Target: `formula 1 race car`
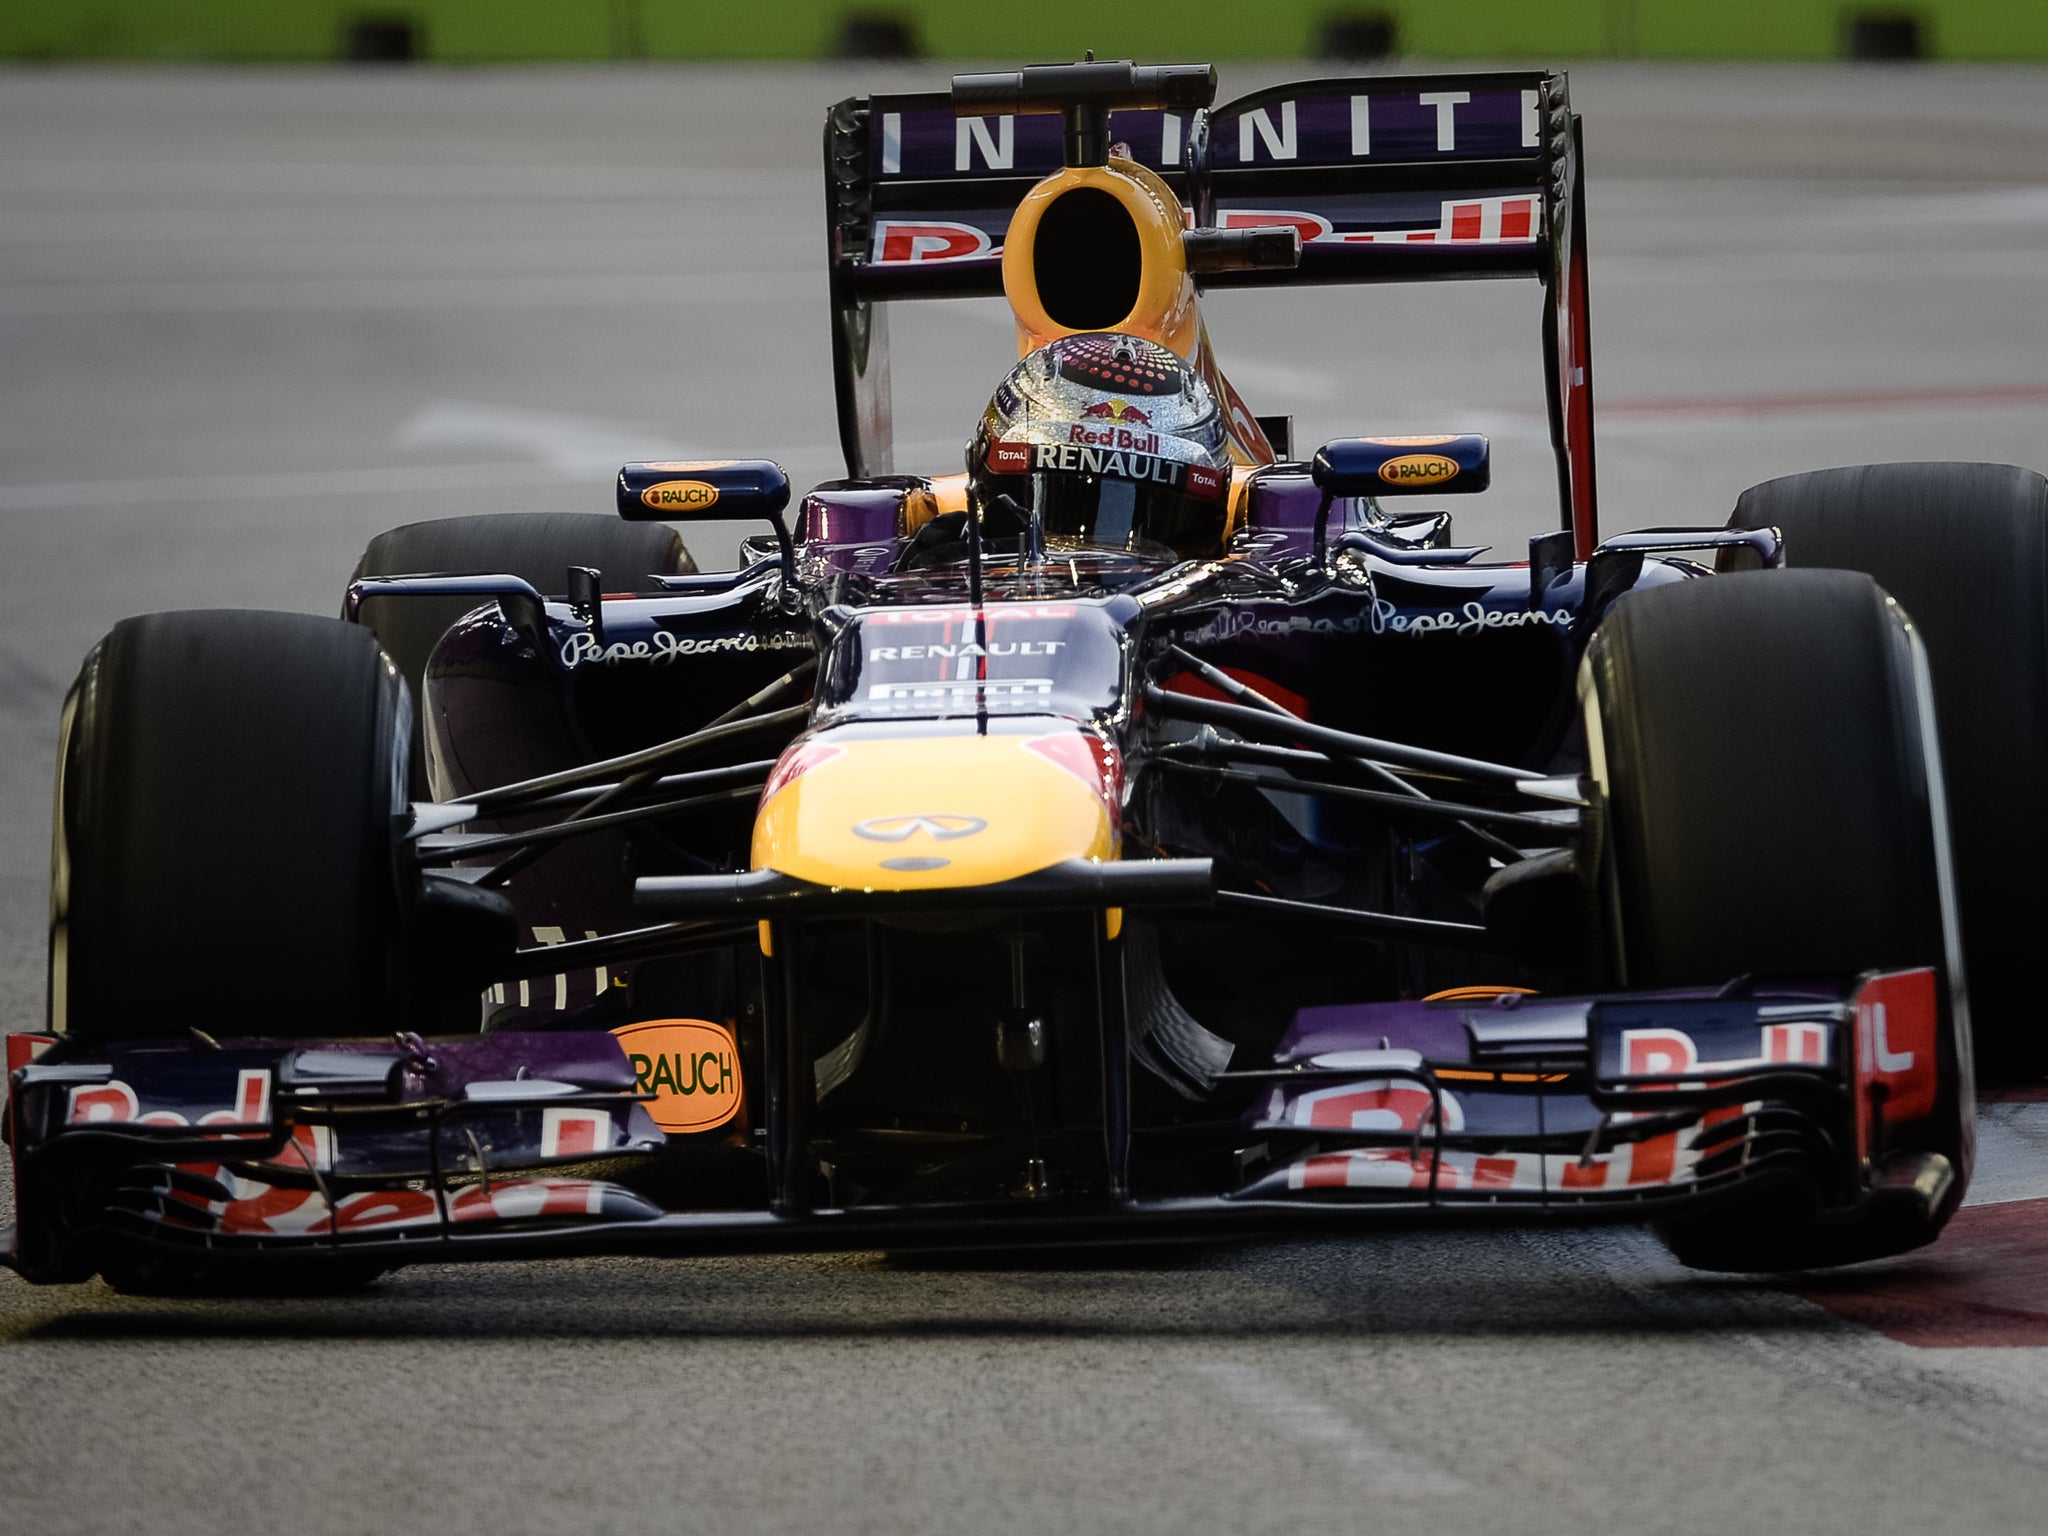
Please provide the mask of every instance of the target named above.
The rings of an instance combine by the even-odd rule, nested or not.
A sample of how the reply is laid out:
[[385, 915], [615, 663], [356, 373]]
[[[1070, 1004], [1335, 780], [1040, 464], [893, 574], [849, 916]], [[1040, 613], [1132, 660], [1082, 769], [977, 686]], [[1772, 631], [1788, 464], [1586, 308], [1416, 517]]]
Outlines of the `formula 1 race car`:
[[[160, 614], [121, 622], [87, 658], [62, 714], [46, 1033], [9, 1036], [9, 1121], [19, 1212], [5, 1260], [31, 1280], [149, 1287], [343, 1284], [411, 1263], [501, 1256], [994, 1247], [1362, 1230], [1413, 1215], [1645, 1220], [1686, 1264], [1764, 1270], [1848, 1262], [1928, 1243], [1961, 1199], [1973, 1162], [1973, 1044], [2011, 1075], [2043, 1064], [2023, 967], [2044, 897], [2003, 875], [2046, 844], [2048, 485], [1996, 466], [1896, 465], [1818, 472], [1749, 491], [1725, 528], [1597, 534], [1581, 133], [1560, 74], [1319, 79], [1215, 106], [1212, 68], [1092, 62], [955, 78], [950, 92], [844, 100], [825, 125], [834, 367], [847, 474], [801, 498], [767, 459], [629, 464], [617, 479], [618, 517], [504, 514], [397, 527], [364, 553], [339, 620], [252, 611]], [[1406, 507], [1487, 488], [1489, 445], [1476, 435], [1344, 438], [1297, 455], [1289, 421], [1252, 414], [1211, 350], [1196, 301], [1214, 287], [1535, 277], [1562, 518], [1510, 563], [1454, 541], [1449, 513]], [[891, 459], [887, 303], [968, 294], [1008, 299], [1020, 358], [973, 427], [964, 472], [898, 473]], [[698, 574], [670, 524], [715, 517], [772, 526], [732, 572]]]

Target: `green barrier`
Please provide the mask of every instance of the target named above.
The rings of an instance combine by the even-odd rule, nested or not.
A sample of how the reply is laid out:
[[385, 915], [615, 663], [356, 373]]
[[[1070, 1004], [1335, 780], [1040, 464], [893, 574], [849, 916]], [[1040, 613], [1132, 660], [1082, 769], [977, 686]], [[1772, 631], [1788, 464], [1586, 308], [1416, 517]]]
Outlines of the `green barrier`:
[[0, 8], [0, 58], [314, 62], [360, 52], [390, 51], [441, 62], [589, 61], [631, 57], [678, 61], [815, 58], [833, 53], [849, 16], [900, 23], [920, 55], [933, 58], [1046, 60], [1074, 58], [1092, 46], [1100, 56], [1185, 59], [1310, 58], [1319, 53], [1326, 23], [1337, 18], [1384, 17], [1401, 54], [1423, 59], [1500, 57], [1549, 61], [1604, 57], [1821, 60], [1845, 56], [1851, 15], [1912, 18], [1924, 57], [1954, 60], [2048, 60], [2048, 3], [1989, 0], [1364, 0], [1140, 0], [1115, 8], [1093, 0], [1041, 0], [1021, 8], [964, 0], [754, 0], [746, 5], [695, 0], [12, 0]]

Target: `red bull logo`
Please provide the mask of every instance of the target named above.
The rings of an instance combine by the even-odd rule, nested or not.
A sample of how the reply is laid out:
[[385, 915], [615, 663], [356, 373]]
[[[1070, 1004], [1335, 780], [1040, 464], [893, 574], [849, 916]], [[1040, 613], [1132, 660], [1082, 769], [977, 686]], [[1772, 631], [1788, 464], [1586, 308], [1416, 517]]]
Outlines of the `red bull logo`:
[[1154, 432], [1136, 432], [1122, 426], [1093, 429], [1081, 423], [1069, 423], [1069, 442], [1144, 454], [1157, 454], [1159, 450], [1159, 435]]
[[1084, 418], [1108, 420], [1127, 425], [1151, 426], [1149, 415], [1141, 409], [1125, 401], [1113, 400], [1089, 406], [1082, 413]]

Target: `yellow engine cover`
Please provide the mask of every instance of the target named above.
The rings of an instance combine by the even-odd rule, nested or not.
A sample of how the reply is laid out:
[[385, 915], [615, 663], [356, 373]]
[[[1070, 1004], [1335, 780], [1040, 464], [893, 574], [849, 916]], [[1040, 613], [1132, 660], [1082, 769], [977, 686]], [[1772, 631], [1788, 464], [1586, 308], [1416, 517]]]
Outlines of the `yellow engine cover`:
[[1091, 188], [1115, 198], [1130, 216], [1141, 250], [1142, 275], [1138, 296], [1129, 315], [1109, 328], [1153, 340], [1186, 359], [1194, 358], [1202, 336], [1195, 284], [1187, 270], [1182, 238], [1187, 217], [1166, 183], [1143, 165], [1116, 157], [1105, 167], [1069, 167], [1046, 177], [1022, 198], [1004, 237], [1003, 284], [1018, 327], [1018, 355], [1022, 357], [1052, 341], [1077, 332], [1053, 319], [1046, 311], [1033, 275], [1032, 257], [1039, 221], [1057, 199], [1078, 188]]

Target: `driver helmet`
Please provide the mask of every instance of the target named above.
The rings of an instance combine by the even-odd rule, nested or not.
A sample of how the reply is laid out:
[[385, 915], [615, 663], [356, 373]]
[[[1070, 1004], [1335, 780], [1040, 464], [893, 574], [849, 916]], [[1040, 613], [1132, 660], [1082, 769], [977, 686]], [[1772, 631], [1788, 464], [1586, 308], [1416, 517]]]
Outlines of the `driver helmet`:
[[1006, 494], [1023, 510], [1035, 512], [1048, 546], [1196, 557], [1220, 552], [1226, 531], [1231, 467], [1225, 424], [1211, 389], [1179, 355], [1152, 341], [1119, 332], [1069, 335], [1031, 352], [1006, 377], [986, 410], [969, 454], [969, 479], [985, 518]]

